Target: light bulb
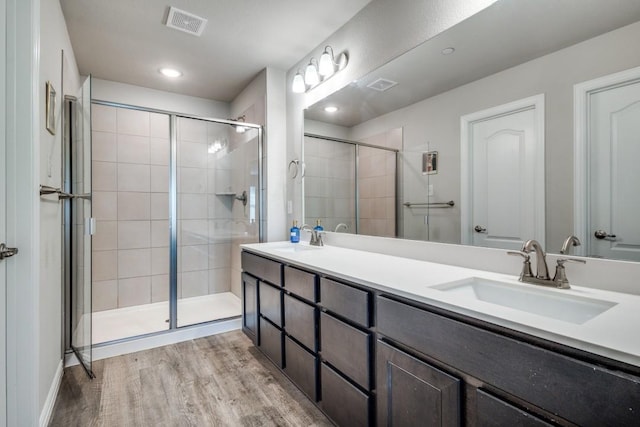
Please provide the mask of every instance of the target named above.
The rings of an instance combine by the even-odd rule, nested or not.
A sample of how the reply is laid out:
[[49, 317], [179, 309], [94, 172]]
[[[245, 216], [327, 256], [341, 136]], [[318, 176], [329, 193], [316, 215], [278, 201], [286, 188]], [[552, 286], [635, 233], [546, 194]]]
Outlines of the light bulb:
[[306, 88], [305, 86], [304, 79], [299, 70], [298, 73], [294, 76], [292, 84], [292, 91], [295, 93], [304, 93]]
[[182, 72], [178, 70], [167, 68], [162, 68], [158, 71], [166, 77], [175, 78], [182, 76]]
[[326, 78], [332, 75], [335, 71], [333, 57], [326, 48], [324, 52], [320, 57], [318, 70], [320, 75]]
[[314, 86], [318, 84], [320, 80], [319, 79], [318, 71], [315, 65], [311, 62], [307, 65], [305, 72], [304, 78], [304, 82], [309, 86]]

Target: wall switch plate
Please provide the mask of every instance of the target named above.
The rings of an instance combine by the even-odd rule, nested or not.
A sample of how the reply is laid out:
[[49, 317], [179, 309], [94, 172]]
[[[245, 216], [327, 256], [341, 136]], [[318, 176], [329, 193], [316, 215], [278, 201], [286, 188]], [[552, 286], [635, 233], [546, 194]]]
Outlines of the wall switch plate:
[[288, 214], [292, 214], [293, 212], [293, 208], [292, 201], [290, 200], [288, 201], [287, 202], [287, 212]]
[[432, 196], [434, 195], [434, 191], [433, 184], [429, 184], [428, 187], [428, 196]]

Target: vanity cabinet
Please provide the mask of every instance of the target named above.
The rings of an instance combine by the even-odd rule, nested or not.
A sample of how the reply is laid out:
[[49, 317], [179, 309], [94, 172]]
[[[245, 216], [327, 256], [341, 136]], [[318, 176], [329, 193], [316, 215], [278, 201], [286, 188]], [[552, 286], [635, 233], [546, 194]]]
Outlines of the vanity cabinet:
[[413, 399], [412, 407], [426, 400], [429, 393], [404, 393], [404, 389], [394, 389], [393, 377], [396, 364], [385, 347], [391, 347], [394, 351], [412, 354], [414, 359], [433, 366], [461, 382], [465, 386], [466, 404], [460, 415], [467, 425], [561, 425], [604, 426], [637, 425], [640, 418], [640, 378], [593, 363], [568, 356], [557, 351], [507, 336], [431, 311], [428, 306], [421, 306], [378, 295], [376, 303], [376, 322], [379, 335], [378, 348], [378, 403], [379, 425], [390, 425], [383, 421], [394, 413], [397, 399]]
[[243, 330], [278, 367], [339, 426], [558, 426], [623, 426], [640, 425], [640, 379], [635, 368], [559, 344], [426, 304], [256, 255], [243, 252]]

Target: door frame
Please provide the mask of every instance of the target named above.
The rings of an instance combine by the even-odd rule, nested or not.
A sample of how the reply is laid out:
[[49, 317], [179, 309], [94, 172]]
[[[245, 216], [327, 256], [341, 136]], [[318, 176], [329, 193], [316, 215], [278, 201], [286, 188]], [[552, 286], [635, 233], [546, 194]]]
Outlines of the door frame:
[[590, 140], [589, 127], [590, 104], [589, 97], [593, 93], [638, 81], [640, 81], [640, 67], [637, 67], [597, 78], [574, 85], [574, 185], [573, 200], [574, 222], [574, 235], [579, 238], [582, 244], [574, 249], [577, 255], [584, 256], [591, 253], [590, 210], [589, 182], [590, 178], [589, 157]]
[[534, 109], [535, 115], [535, 124], [536, 140], [534, 166], [535, 176], [540, 176], [544, 179], [534, 179], [535, 187], [533, 196], [535, 209], [534, 213], [535, 221], [534, 228], [539, 242], [544, 248], [546, 235], [545, 222], [545, 184], [546, 180], [544, 163], [545, 157], [545, 125], [544, 121], [545, 113], [545, 94], [539, 94], [462, 116], [460, 120], [461, 132], [461, 196], [460, 200], [461, 224], [461, 243], [469, 245], [473, 243], [473, 235], [471, 229], [471, 223], [473, 216], [473, 195], [471, 191], [473, 174], [471, 168], [473, 151], [471, 147], [472, 141], [471, 126], [476, 122], [488, 120], [530, 109]]

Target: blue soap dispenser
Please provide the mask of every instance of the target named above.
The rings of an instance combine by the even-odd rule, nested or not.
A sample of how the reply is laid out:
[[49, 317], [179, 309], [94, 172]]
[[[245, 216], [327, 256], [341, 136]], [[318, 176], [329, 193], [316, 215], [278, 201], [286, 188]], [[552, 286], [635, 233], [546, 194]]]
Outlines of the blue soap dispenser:
[[300, 229], [297, 225], [297, 220], [296, 222], [294, 219], [292, 228], [290, 230], [290, 239], [291, 243], [299, 243], [300, 239]]
[[324, 229], [322, 225], [321, 224], [321, 220], [319, 219], [317, 219], [317, 224], [314, 228], [314, 230], [319, 231], [324, 231]]

